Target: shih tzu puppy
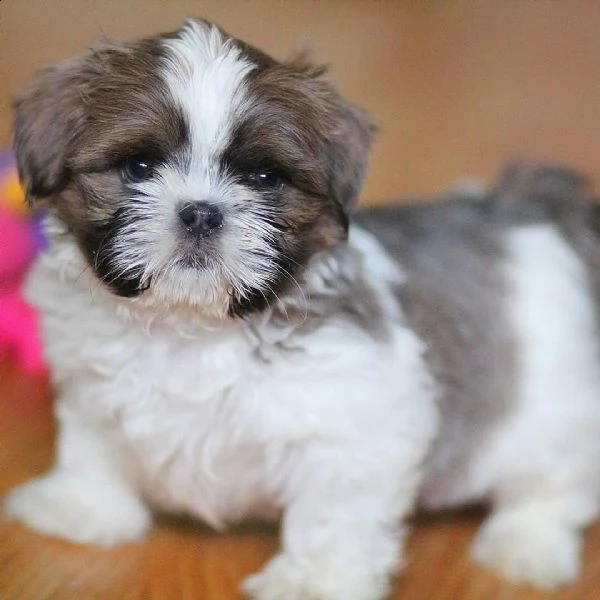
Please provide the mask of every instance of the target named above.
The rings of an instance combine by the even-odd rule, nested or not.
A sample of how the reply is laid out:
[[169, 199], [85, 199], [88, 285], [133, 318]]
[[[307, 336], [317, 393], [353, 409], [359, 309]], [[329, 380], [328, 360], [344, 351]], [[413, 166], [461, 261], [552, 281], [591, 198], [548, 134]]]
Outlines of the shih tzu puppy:
[[431, 205], [381, 208], [354, 215], [373, 130], [365, 114], [344, 100], [315, 66], [301, 58], [282, 63], [202, 20], [189, 20], [176, 32], [134, 42], [99, 45], [83, 56], [45, 71], [16, 103], [15, 146], [20, 172], [33, 200], [46, 204], [49, 246], [31, 273], [26, 294], [41, 313], [46, 351], [58, 397], [56, 414], [60, 430], [53, 470], [13, 491], [5, 500], [5, 512], [42, 532], [82, 543], [114, 544], [143, 538], [151, 525], [151, 510], [186, 512], [217, 528], [245, 518], [282, 518], [282, 549], [263, 571], [245, 581], [245, 593], [258, 600], [375, 600], [386, 596], [391, 576], [402, 566], [406, 518], [416, 506], [439, 509], [487, 500], [493, 509], [474, 542], [473, 557], [512, 580], [552, 587], [575, 579], [580, 563], [580, 530], [597, 515], [600, 478], [600, 380], [598, 336], [599, 268], [594, 206], [575, 174], [557, 168], [516, 168], [483, 198], [445, 199]]

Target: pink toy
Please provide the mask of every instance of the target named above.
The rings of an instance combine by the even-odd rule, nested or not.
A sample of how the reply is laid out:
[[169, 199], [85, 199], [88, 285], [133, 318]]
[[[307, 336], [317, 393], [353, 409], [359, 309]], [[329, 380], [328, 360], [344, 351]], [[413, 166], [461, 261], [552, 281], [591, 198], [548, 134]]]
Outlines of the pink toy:
[[[25, 274], [39, 246], [39, 242], [34, 223], [20, 210], [10, 210], [11, 206], [4, 190], [0, 188], [0, 358], [10, 355], [15, 357], [23, 368], [32, 373], [40, 373], [45, 370], [38, 331], [37, 314], [25, 301], [21, 294], [21, 288]], [[4, 171], [12, 177], [15, 172], [5, 167]], [[6, 157], [0, 163], [7, 162]]]

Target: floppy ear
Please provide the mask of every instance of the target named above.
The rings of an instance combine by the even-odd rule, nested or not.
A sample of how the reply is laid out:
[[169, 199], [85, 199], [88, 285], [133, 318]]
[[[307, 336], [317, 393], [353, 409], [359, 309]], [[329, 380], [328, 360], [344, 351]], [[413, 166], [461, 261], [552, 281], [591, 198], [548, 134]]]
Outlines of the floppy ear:
[[375, 126], [365, 112], [338, 97], [334, 113], [334, 129], [327, 142], [329, 158], [328, 174], [329, 178], [330, 195], [342, 211], [345, 218], [349, 219], [357, 203], [367, 169], [369, 152], [375, 130]]
[[29, 198], [47, 198], [58, 192], [65, 185], [69, 176], [66, 161], [70, 147], [85, 123], [85, 90], [87, 83], [83, 71], [82, 61], [78, 59], [48, 69], [40, 73], [34, 82], [14, 103], [15, 115], [13, 140], [19, 173], [21, 179], [26, 188]]
[[369, 154], [376, 128], [374, 123], [366, 112], [345, 100], [336, 89], [324, 76], [328, 70], [327, 66], [313, 64], [309, 59], [307, 48], [301, 48], [298, 54], [288, 61], [288, 65], [300, 72], [309, 80], [312, 89], [313, 111], [320, 105], [322, 131], [326, 136], [326, 147], [327, 173], [329, 184], [329, 195], [341, 211], [341, 216], [348, 222], [357, 202], [367, 170]]

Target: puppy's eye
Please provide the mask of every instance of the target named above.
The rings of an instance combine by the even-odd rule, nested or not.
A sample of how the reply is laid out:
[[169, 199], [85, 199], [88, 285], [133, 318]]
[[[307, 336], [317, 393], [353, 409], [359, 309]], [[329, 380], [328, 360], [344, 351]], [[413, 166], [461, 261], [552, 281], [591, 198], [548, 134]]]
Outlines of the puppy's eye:
[[157, 161], [147, 156], [139, 154], [128, 158], [122, 163], [121, 172], [124, 179], [131, 183], [137, 183], [145, 181], [155, 174], [158, 163]]
[[250, 185], [259, 189], [274, 191], [281, 189], [287, 181], [285, 174], [280, 169], [266, 167], [246, 172], [244, 177]]

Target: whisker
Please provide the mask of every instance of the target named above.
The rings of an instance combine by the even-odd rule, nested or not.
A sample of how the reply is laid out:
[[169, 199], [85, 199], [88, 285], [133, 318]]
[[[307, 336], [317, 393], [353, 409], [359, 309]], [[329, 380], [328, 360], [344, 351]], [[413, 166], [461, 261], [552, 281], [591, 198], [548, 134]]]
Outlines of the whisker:
[[[296, 286], [300, 294], [301, 299], [303, 306], [304, 313], [303, 318], [303, 322], [307, 320], [308, 316], [308, 309], [309, 305], [308, 298], [304, 290], [300, 284], [294, 276], [290, 272], [280, 265], [276, 265], [277, 269], [289, 280]], [[283, 256], [287, 259], [287, 257]], [[286, 313], [287, 315], [287, 308]]]

